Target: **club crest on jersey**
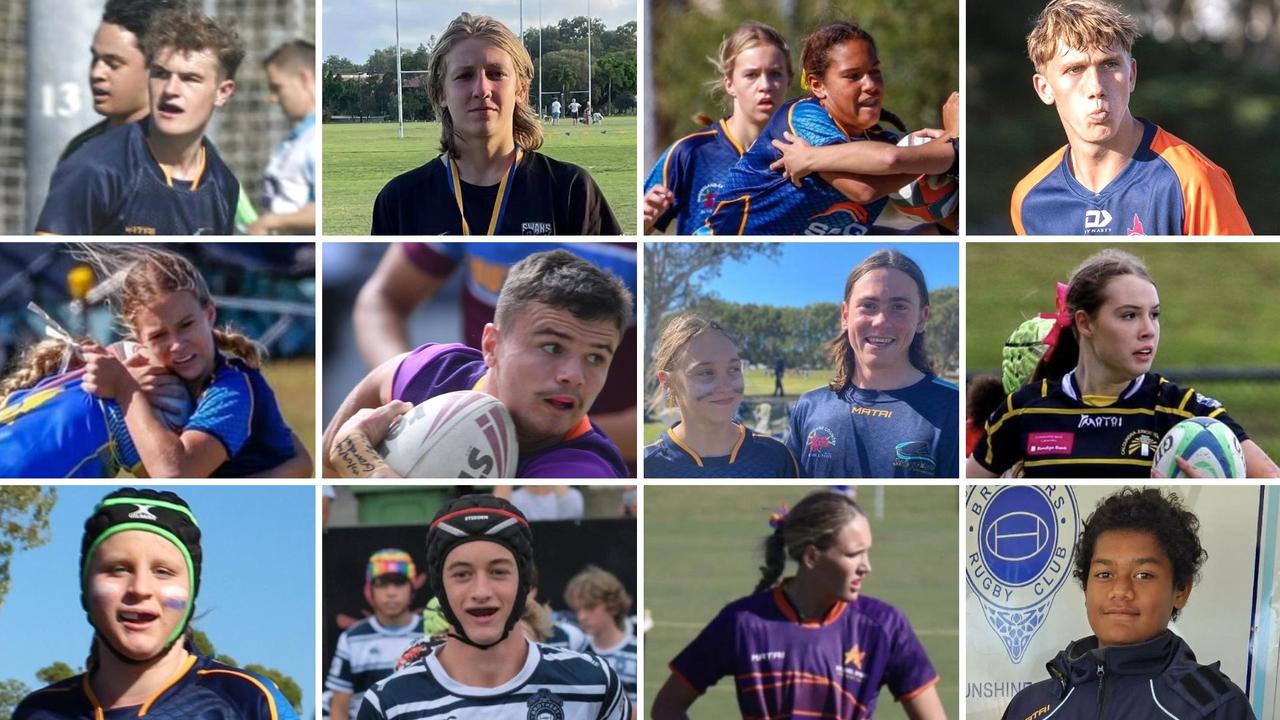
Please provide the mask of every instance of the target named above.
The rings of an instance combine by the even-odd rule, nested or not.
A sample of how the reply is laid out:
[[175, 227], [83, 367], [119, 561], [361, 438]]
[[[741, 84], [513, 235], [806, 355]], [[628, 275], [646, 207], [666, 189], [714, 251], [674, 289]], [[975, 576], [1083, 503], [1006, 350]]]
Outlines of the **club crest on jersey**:
[[528, 712], [527, 716], [528, 720], [564, 720], [563, 700], [554, 695], [544, 688], [537, 691], [527, 702]]
[[828, 428], [824, 426], [819, 426], [808, 433], [806, 440], [806, 450], [811, 457], [828, 458], [832, 456], [832, 451], [836, 444], [835, 434]]
[[697, 196], [697, 204], [705, 210], [710, 211], [714, 210], [718, 193], [722, 187], [722, 183], [709, 183], [700, 189]]
[[966, 497], [966, 578], [969, 589], [978, 598], [989, 626], [1001, 640], [1012, 662], [1020, 663], [1026, 654], [1031, 641], [1044, 622], [1056, 595], [1070, 576], [1080, 520], [1076, 499], [1070, 486], [972, 486]]
[[803, 234], [810, 235], [862, 235], [868, 232], [869, 213], [861, 204], [850, 201], [844, 201], [831, 206], [825, 210], [812, 216]]
[[553, 235], [552, 224], [548, 222], [524, 222], [521, 226], [521, 235]]
[[1146, 236], [1141, 220], [1136, 212], [1133, 217], [1133, 226], [1127, 229], [1127, 235], [1132, 236]]
[[866, 675], [863, 671], [863, 665], [866, 653], [856, 644], [846, 652], [843, 657], [843, 663], [835, 669], [839, 674], [856, 682], [861, 682], [866, 679]]
[[1122, 451], [1124, 455], [1152, 459], [1160, 441], [1160, 436], [1153, 431], [1145, 429], [1141, 429], [1130, 433], [1126, 436], [1122, 444]]

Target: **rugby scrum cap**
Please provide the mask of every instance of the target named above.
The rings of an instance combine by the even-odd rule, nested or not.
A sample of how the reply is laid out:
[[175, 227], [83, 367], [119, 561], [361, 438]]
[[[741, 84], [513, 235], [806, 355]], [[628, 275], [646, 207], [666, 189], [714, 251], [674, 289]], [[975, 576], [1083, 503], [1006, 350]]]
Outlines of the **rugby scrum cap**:
[[[450, 501], [438, 511], [428, 530], [426, 563], [433, 592], [445, 617], [456, 631], [453, 636], [466, 643], [481, 649], [492, 647], [506, 638], [521, 616], [530, 585], [530, 569], [533, 563], [532, 535], [527, 519], [513, 504], [491, 495], [473, 494]], [[518, 586], [514, 605], [506, 621], [502, 636], [491, 644], [479, 644], [468, 638], [456, 614], [449, 604], [443, 581], [445, 560], [457, 546], [474, 541], [490, 541], [506, 547], [514, 556], [518, 572]]]
[[159, 535], [177, 547], [185, 560], [188, 578], [188, 600], [183, 618], [166, 640], [166, 649], [182, 636], [193, 612], [199, 589], [202, 559], [201, 534], [195, 517], [186, 501], [174, 493], [147, 489], [123, 488], [105, 496], [85, 523], [80, 562], [81, 606], [89, 612], [88, 589], [91, 563], [95, 553], [102, 543], [116, 534], [127, 531], [142, 531]]
[[1023, 322], [1013, 331], [1003, 346], [1002, 357], [1002, 383], [1006, 393], [1011, 394], [1031, 379], [1037, 365], [1050, 347], [1047, 338], [1056, 324], [1053, 318], [1034, 317]]
[[377, 551], [370, 556], [366, 569], [366, 584], [371, 584], [381, 577], [390, 575], [401, 576], [408, 581], [413, 579], [416, 574], [416, 568], [412, 558], [406, 551], [396, 548], [386, 548]]

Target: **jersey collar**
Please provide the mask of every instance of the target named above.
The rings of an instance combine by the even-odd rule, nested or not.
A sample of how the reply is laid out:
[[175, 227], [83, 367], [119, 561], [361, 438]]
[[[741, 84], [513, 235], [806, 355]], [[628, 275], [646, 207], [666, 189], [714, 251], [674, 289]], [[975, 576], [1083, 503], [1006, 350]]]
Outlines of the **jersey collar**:
[[[488, 227], [484, 235], [495, 235], [500, 227], [507, 205], [517, 169], [523, 158], [524, 150], [516, 144], [514, 156], [505, 174], [499, 184]], [[446, 173], [460, 216], [462, 235], [471, 235], [472, 233], [465, 215], [462, 193], [462, 183], [455, 159], [447, 153], [443, 156]]]
[[820, 621], [805, 621], [800, 618], [798, 611], [787, 596], [783, 587], [793, 579], [788, 577], [772, 590], [773, 599], [783, 616], [790, 621], [806, 628], [818, 628], [830, 625], [839, 619], [849, 604], [843, 601], [838, 601], [832, 606]]
[[[667, 436], [677, 447], [689, 455], [698, 467], [704, 467], [704, 463], [700, 455], [673, 433], [668, 431]], [[745, 427], [738, 423], [734, 423], [738, 433], [738, 438], [734, 444], [728, 457], [728, 464], [733, 464], [736, 460], [738, 454], [744, 443], [746, 435]]]
[[[1079, 388], [1074, 368], [1063, 377], [1061, 384], [1062, 391], [1075, 402], [1083, 402], [1082, 398], [1084, 397]], [[1127, 400], [1135, 396], [1143, 386], [1147, 377], [1145, 373], [1131, 381], [1119, 395], [1117, 400]]]

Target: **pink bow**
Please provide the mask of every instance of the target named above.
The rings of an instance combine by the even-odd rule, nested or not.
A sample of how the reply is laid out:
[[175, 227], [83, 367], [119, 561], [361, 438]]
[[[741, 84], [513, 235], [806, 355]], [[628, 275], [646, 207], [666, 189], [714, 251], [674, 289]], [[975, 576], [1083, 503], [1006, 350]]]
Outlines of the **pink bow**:
[[1061, 331], [1071, 326], [1072, 318], [1066, 303], [1069, 286], [1060, 282], [1056, 286], [1056, 313], [1041, 313], [1039, 317], [1045, 319], [1052, 319], [1056, 322], [1042, 341], [1048, 346], [1043, 356], [1043, 361], [1049, 360], [1057, 346]]

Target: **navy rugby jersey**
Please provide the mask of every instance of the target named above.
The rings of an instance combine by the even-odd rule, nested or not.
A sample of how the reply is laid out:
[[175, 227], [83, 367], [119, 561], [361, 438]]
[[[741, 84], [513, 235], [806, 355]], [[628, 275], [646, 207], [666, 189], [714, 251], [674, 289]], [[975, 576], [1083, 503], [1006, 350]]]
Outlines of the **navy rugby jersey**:
[[655, 185], [663, 185], [674, 194], [673, 205], [655, 222], [655, 228], [665, 231], [673, 218], [677, 219], [676, 234], [689, 235], [704, 225], [714, 209], [730, 170], [742, 157], [745, 150], [730, 131], [724, 118], [708, 128], [686, 135], [669, 146], [658, 159], [645, 182], [644, 191], [646, 195]]
[[637, 702], [638, 672], [637, 654], [638, 650], [637, 638], [629, 632], [620, 643], [610, 648], [601, 648], [596, 646], [594, 642], [590, 642], [590, 648], [589, 652], [606, 661], [617, 674], [625, 693], [633, 704]]
[[798, 459], [806, 477], [823, 478], [864, 478], [959, 477], [959, 392], [957, 386], [931, 375], [927, 375], [915, 384], [895, 390], [871, 390], [859, 388], [850, 383], [838, 394], [825, 386], [805, 393], [792, 410], [788, 447]]
[[401, 655], [424, 636], [423, 617], [419, 615], [410, 622], [400, 627], [385, 627], [374, 617], [368, 617], [354, 624], [340, 635], [325, 684], [325, 689], [352, 695], [349, 707], [349, 717], [357, 717], [362, 695], [377, 682], [392, 674]]
[[464, 207], [470, 235], [620, 235], [622, 230], [595, 180], [580, 166], [555, 160], [538, 152], [518, 150], [518, 160], [500, 183], [492, 186], [476, 186], [461, 180], [443, 155], [394, 178], [379, 192], [374, 205], [371, 235], [464, 235], [463, 218], [459, 211], [459, 202]]
[[201, 138], [203, 163], [193, 181], [174, 180], [153, 157], [145, 141], [151, 125], [144, 121], [116, 127], [85, 143], [58, 165], [50, 182], [49, 193], [36, 225], [36, 232], [63, 235], [229, 235], [234, 233], [234, 215], [240, 192], [239, 183], [207, 138]]
[[760, 435], [737, 423], [738, 440], [727, 456], [703, 457], [666, 431], [658, 440], [645, 448], [644, 476], [650, 478], [716, 477], [745, 478], [800, 478], [799, 467], [794, 456], [783, 443], [767, 435]]
[[717, 235], [785, 234], [826, 235], [861, 235], [867, 233], [888, 202], [887, 195], [864, 205], [851, 200], [817, 174], [807, 175], [798, 187], [768, 166], [782, 156], [771, 143], [788, 132], [807, 141], [811, 146], [824, 146], [857, 141], [897, 142], [897, 135], [877, 125], [857, 136], [852, 136], [841, 127], [815, 97], [806, 97], [786, 102], [774, 115], [756, 140], [730, 172], [705, 230]]
[[142, 705], [111, 709], [101, 708], [90, 688], [87, 674], [74, 676], [28, 695], [14, 713], [13, 720], [132, 720], [145, 717], [149, 720], [298, 720], [295, 711], [274, 683], [270, 680], [199, 655], [188, 645], [192, 653], [178, 674]]
[[1190, 388], [1184, 390], [1156, 374], [1148, 373], [1137, 378], [1116, 398], [1107, 405], [1094, 404], [1092, 398], [1082, 396], [1072, 370], [1059, 383], [1046, 380], [1025, 385], [1007, 397], [1006, 402], [993, 413], [986, 426], [986, 433], [974, 449], [973, 457], [987, 470], [1000, 474], [1022, 460], [1025, 478], [1149, 477], [1151, 465], [1161, 439], [1177, 422], [1200, 415], [1223, 421], [1242, 442], [1249, 437], [1219, 402]]
[[1252, 235], [1227, 173], [1190, 145], [1154, 124], [1139, 118], [1144, 127], [1141, 143], [1122, 172], [1097, 194], [1077, 181], [1071, 172], [1069, 146], [1064, 146], [1035, 168], [1016, 186], [1011, 199], [1011, 219], [1017, 234], [1092, 235]]

